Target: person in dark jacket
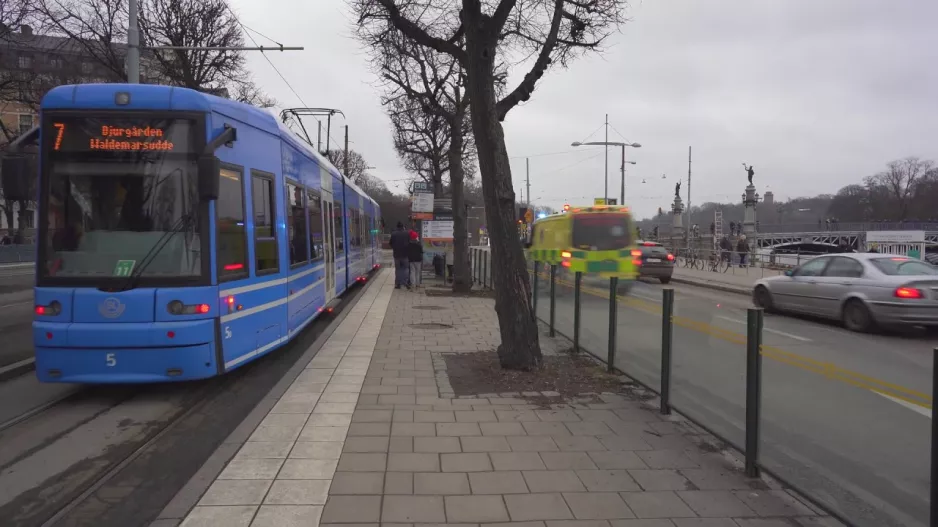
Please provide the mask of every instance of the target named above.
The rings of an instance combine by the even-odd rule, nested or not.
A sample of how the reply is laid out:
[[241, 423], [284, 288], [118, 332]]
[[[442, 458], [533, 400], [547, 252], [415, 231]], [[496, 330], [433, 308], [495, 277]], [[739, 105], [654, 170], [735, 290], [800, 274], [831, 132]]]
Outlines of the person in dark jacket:
[[423, 260], [423, 249], [422, 244], [419, 240], [416, 231], [411, 231], [409, 235], [410, 241], [408, 247], [408, 255], [410, 270], [408, 282], [408, 289], [412, 286], [417, 289], [421, 284], [421, 279]]
[[390, 236], [389, 244], [392, 250], [395, 267], [395, 288], [399, 290], [402, 285], [407, 285], [409, 270], [409, 262], [408, 255], [409, 239], [408, 232], [404, 230], [403, 224], [398, 222], [396, 230]]
[[737, 246], [737, 251], [739, 254], [739, 267], [746, 267], [746, 259], [750, 251], [750, 246], [746, 240], [746, 236], [742, 235], [739, 239]]

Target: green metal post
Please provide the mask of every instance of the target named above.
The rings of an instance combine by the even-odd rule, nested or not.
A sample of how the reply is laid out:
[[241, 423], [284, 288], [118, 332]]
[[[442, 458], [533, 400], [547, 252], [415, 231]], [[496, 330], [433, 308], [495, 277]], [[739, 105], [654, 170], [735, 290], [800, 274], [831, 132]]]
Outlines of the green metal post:
[[616, 354], [616, 341], [617, 319], [617, 293], [618, 277], [610, 277], [609, 300], [609, 325], [608, 344], [607, 367], [607, 371], [611, 373], [614, 371], [615, 358]]
[[556, 272], [557, 268], [556, 264], [551, 264], [550, 269], [550, 300], [549, 323], [549, 337], [555, 337], [555, 313], [556, 305], [555, 307], [556, 281]]
[[574, 329], [573, 333], [574, 347], [574, 352], [579, 352], [580, 350], [579, 346], [580, 334], [580, 307], [582, 272], [578, 271], [575, 274], [574, 305]]
[[745, 462], [745, 472], [747, 477], [754, 478], [759, 476], [758, 455], [760, 439], [760, 429], [762, 365], [761, 349], [763, 325], [763, 308], [749, 308], [747, 314], [747, 354], [746, 377], [746, 395]]
[[673, 316], [674, 288], [664, 288], [663, 292], [662, 315], [662, 346], [661, 355], [662, 359], [660, 380], [661, 384], [660, 395], [660, 413], [666, 415], [671, 414], [670, 395], [672, 364]]

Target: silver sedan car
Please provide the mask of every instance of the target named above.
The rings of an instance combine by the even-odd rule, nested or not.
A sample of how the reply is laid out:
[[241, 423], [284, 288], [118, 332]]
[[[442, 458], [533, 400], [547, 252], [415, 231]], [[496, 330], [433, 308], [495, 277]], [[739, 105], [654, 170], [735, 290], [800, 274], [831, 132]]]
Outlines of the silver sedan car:
[[873, 253], [847, 253], [819, 256], [780, 276], [761, 279], [755, 283], [753, 292], [754, 304], [769, 311], [787, 311], [841, 320], [848, 329], [860, 332], [869, 331], [878, 326], [904, 326], [915, 325], [938, 329], [938, 268], [922, 261], [903, 256]]

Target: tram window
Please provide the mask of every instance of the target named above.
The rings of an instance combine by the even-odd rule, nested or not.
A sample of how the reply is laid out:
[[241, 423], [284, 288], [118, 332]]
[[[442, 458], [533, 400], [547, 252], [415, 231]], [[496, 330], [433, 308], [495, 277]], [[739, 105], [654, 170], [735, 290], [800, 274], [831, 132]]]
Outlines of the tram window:
[[291, 267], [299, 266], [308, 262], [308, 241], [305, 208], [305, 194], [302, 188], [294, 183], [287, 183], [287, 206], [289, 211], [288, 226], [288, 231]]
[[372, 245], [372, 218], [366, 214], [364, 223], [365, 229], [365, 245], [366, 249], [370, 249]]
[[358, 248], [358, 209], [349, 209], [349, 226], [348, 230], [349, 244], [349, 248], [353, 249]]
[[256, 274], [276, 271], [279, 267], [278, 247], [275, 228], [276, 208], [273, 181], [271, 176], [252, 171], [252, 197], [255, 231], [255, 246]]
[[311, 257], [312, 261], [322, 260], [324, 255], [323, 237], [322, 207], [320, 194], [316, 190], [307, 189], [308, 201], [308, 212], [310, 239]]
[[230, 279], [247, 274], [247, 251], [246, 232], [244, 224], [244, 189], [242, 183], [242, 172], [240, 167], [235, 169], [225, 168], [220, 169], [220, 176], [219, 196], [216, 202], [217, 226], [218, 231], [217, 240], [218, 275], [220, 280]]
[[344, 211], [342, 203], [336, 201], [334, 204], [334, 210], [333, 214], [335, 229], [335, 245], [337, 253], [342, 253], [345, 251], [344, 242], [343, 219], [344, 215]]

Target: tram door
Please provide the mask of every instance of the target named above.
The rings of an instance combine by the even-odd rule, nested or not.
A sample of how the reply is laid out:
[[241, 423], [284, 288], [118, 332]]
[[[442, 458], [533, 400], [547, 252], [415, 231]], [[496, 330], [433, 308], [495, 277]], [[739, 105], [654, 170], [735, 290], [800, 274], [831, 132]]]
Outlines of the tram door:
[[325, 266], [325, 300], [328, 304], [336, 295], [335, 269], [336, 265], [335, 244], [332, 194], [328, 191], [322, 191], [322, 205], [321, 210], [323, 226]]

